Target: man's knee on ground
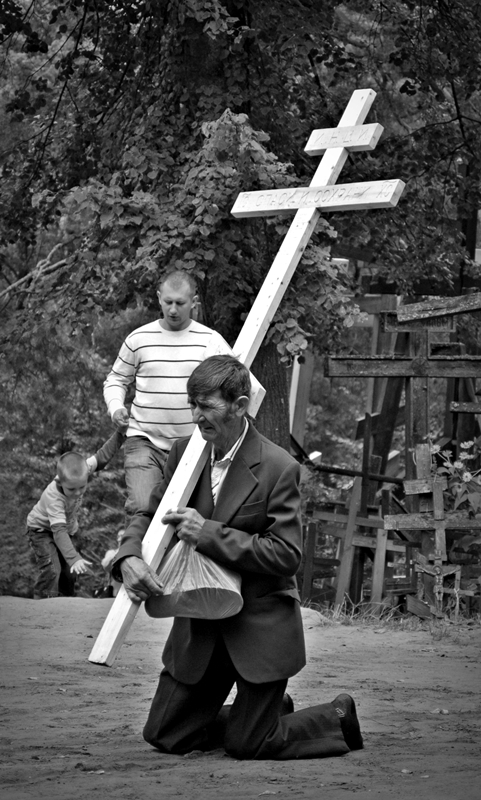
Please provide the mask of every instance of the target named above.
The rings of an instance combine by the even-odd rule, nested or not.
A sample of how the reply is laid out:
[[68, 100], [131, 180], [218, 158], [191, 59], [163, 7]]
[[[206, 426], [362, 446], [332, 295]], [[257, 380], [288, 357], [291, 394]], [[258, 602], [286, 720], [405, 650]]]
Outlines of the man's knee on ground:
[[162, 753], [172, 755], [178, 755], [182, 756], [194, 750], [201, 749], [198, 747], [193, 747], [187, 745], [183, 746], [180, 744], [174, 744], [170, 746], [149, 732], [144, 729], [143, 734], [144, 740], [153, 747]]
[[243, 742], [232, 744], [225, 742], [225, 750], [228, 755], [238, 760], [251, 760], [255, 759], [258, 748], [251, 745], [247, 742]]

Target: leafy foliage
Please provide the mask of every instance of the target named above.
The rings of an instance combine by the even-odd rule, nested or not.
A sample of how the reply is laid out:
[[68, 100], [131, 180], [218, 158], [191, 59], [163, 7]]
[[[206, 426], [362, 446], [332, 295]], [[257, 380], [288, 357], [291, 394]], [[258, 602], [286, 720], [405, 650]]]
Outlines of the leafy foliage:
[[373, 154], [354, 154], [345, 177], [359, 180], [399, 176], [408, 182], [407, 194], [395, 212], [358, 212], [355, 225], [344, 215], [329, 215], [299, 270], [300, 280], [319, 302], [314, 314], [306, 314], [304, 301], [295, 285], [271, 334], [286, 358], [304, 348], [308, 337], [317, 347], [327, 344], [312, 321], [319, 318], [335, 331], [351, 313], [346, 301], [353, 275], [339, 275], [328, 258], [336, 228], [344, 246], [367, 247], [388, 279], [395, 278], [401, 290], [409, 291], [417, 280], [428, 277], [446, 290], [474, 267], [466, 247], [467, 226], [477, 206], [479, 174], [479, 57], [468, 33], [480, 28], [476, 2], [347, 2], [343, 4], [303, 2], [196, 1], [139, 0], [134, 3], [36, 0], [28, 5], [9, 0], [1, 20], [7, 72], [3, 116], [7, 124], [2, 169], [3, 208], [0, 215], [4, 256], [18, 279], [27, 273], [12, 260], [12, 248], [28, 245], [22, 261], [34, 265], [51, 244], [61, 243], [67, 263], [35, 283], [35, 294], [62, 299], [62, 310], [78, 325], [91, 307], [117, 308], [151, 292], [160, 270], [182, 265], [201, 278], [206, 318], [233, 340], [287, 227], [280, 221], [233, 221], [228, 212], [239, 190], [302, 184], [312, 175], [312, 164], [301, 151], [312, 128], [335, 125], [354, 86], [371, 85], [379, 91], [374, 113], [386, 126], [385, 136]]
[[468, 275], [476, 271], [473, 263], [474, 245], [471, 234], [479, 206], [480, 122], [480, 90], [481, 64], [479, 54], [469, 43], [481, 31], [478, 2], [446, 2], [436, 0], [420, 3], [395, 0], [391, 3], [347, 3], [345, 8], [361, 10], [365, 31], [359, 35], [358, 44], [366, 46], [366, 64], [370, 64], [375, 84], [383, 84], [382, 96], [376, 106], [380, 121], [389, 120], [389, 129], [374, 157], [378, 165], [389, 163], [393, 168], [393, 175], [400, 175], [409, 182], [406, 197], [375, 242], [375, 253], [387, 266], [386, 275], [395, 279], [402, 290], [409, 291], [417, 280], [426, 276], [439, 292], [461, 291]]
[[[6, 111], [22, 128], [23, 135], [5, 155], [3, 169], [5, 197], [14, 198], [14, 215], [4, 217], [4, 241], [13, 244], [26, 236], [35, 252], [41, 230], [57, 231], [67, 263], [35, 283], [35, 294], [69, 301], [60, 308], [78, 324], [91, 307], [113, 308], [152, 292], [159, 270], [181, 265], [194, 271], [201, 280], [207, 319], [233, 340], [287, 227], [280, 222], [235, 222], [228, 215], [238, 190], [299, 184], [312, 170], [301, 148], [311, 127], [337, 122], [339, 113], [330, 91], [325, 91], [318, 71], [332, 69], [339, 80], [346, 78], [356, 60], [328, 28], [334, 17], [334, 6], [327, 2], [321, 19], [307, 20], [310, 3], [201, 2], [95, 3], [50, 4], [49, 25], [39, 23], [44, 2], [33, 3], [20, 30], [17, 15], [4, 32], [11, 59], [27, 48], [35, 21], [50, 56], [41, 67], [36, 60], [29, 76], [10, 87]], [[336, 270], [328, 261], [332, 228], [321, 224], [304, 283], [309, 282], [311, 297], [326, 290], [320, 304], [327, 320], [346, 315], [348, 276], [341, 274], [339, 297]], [[313, 336], [303, 302], [296, 304], [297, 290], [292, 291], [284, 319], [277, 320], [275, 335], [285, 357], [305, 347], [305, 332]]]
[[[310, 344], [317, 353], [336, 348], [357, 313], [350, 298], [360, 288], [358, 272], [330, 259], [334, 248], [360, 252], [375, 276], [395, 281], [399, 291], [408, 294], [423, 282], [439, 294], [461, 292], [478, 273], [473, 260], [480, 168], [480, 15], [477, 0], [391, 0], [276, 0], [4, 0], [0, 10], [0, 271], [1, 337], [8, 347], [0, 368], [8, 441], [49, 459], [48, 448], [57, 450], [76, 437], [86, 446], [105, 428], [99, 383], [121, 340], [124, 323], [135, 316], [154, 317], [155, 287], [161, 272], [182, 266], [198, 277], [205, 321], [233, 343], [290, 222], [284, 218], [234, 221], [229, 212], [239, 191], [308, 184], [316, 167], [302, 150], [312, 129], [336, 126], [354, 88], [372, 87], [378, 94], [369, 118], [386, 126], [383, 137], [374, 152], [352, 154], [342, 172], [342, 182], [401, 177], [408, 185], [396, 210], [324, 215], [267, 334], [279, 355], [272, 368], [281, 369]], [[320, 412], [313, 413], [313, 439]], [[115, 315], [125, 310], [123, 323]]]

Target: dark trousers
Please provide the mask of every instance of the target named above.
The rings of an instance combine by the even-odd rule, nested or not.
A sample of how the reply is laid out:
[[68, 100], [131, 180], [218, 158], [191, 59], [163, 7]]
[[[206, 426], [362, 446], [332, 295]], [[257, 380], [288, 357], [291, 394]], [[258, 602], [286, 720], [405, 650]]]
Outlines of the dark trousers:
[[28, 528], [27, 533], [28, 539], [35, 556], [37, 567], [39, 571], [34, 587], [34, 599], [62, 596], [73, 596], [75, 592], [75, 578], [61, 553], [55, 544], [51, 531]]
[[197, 684], [189, 685], [176, 681], [166, 669], [162, 671], [143, 734], [146, 741], [165, 753], [184, 754], [193, 750], [207, 750], [217, 745], [210, 735], [216, 728], [216, 719], [233, 685], [237, 683], [237, 694], [228, 714], [225, 722], [224, 747], [227, 753], [236, 759], [281, 759], [316, 758], [341, 755], [350, 752], [342, 733], [338, 715], [330, 702], [281, 716], [282, 701], [288, 680], [257, 684], [244, 680], [235, 669], [222, 640], [219, 640], [205, 674]]

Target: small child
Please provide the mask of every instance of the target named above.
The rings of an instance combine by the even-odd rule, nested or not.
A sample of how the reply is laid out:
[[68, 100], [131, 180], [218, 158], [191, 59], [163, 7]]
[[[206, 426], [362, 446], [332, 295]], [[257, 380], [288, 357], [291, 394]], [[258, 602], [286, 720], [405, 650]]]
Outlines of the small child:
[[27, 516], [27, 535], [36, 558], [39, 573], [34, 588], [34, 599], [74, 595], [75, 583], [75, 576], [88, 572], [91, 563], [80, 555], [73, 544], [71, 538], [78, 530], [78, 513], [83, 495], [86, 491], [90, 474], [103, 469], [115, 454], [123, 443], [125, 435], [116, 431], [102, 447], [95, 454], [86, 459], [78, 452], [66, 452], [57, 461], [57, 476], [44, 490], [39, 500]]

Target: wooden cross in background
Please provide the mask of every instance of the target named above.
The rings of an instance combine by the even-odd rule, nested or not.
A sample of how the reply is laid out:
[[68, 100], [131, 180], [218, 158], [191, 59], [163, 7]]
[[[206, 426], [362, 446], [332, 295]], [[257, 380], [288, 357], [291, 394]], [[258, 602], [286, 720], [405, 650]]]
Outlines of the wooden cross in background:
[[[454, 298], [432, 298], [427, 301], [398, 307], [397, 312], [380, 312], [381, 330], [407, 336], [408, 353], [365, 356], [332, 356], [327, 359], [326, 374], [332, 377], [388, 378], [396, 383], [391, 389], [399, 404], [399, 381], [404, 382], [406, 398], [405, 417], [405, 461], [407, 505], [414, 516], [408, 520], [406, 515], [387, 517], [386, 530], [402, 530], [407, 539], [412, 539], [411, 531], [427, 526], [426, 519], [416, 527], [420, 518], [417, 512], [427, 511], [423, 495], [433, 490], [413, 491], [417, 478], [426, 479], [430, 472], [430, 456], [424, 472], [420, 473], [420, 452], [430, 452], [426, 443], [429, 437], [429, 378], [440, 377], [466, 384], [481, 376], [481, 357], [463, 355], [463, 346], [455, 342], [436, 342], [436, 333], [440, 331], [455, 331], [454, 319], [455, 315], [481, 309], [481, 294], [471, 296]], [[336, 605], [340, 605], [349, 589], [354, 562], [354, 529], [351, 538], [345, 542], [337, 586]], [[367, 412], [363, 421], [364, 437], [363, 471], [367, 474], [370, 452], [371, 418]], [[436, 531], [437, 541], [436, 552], [441, 553], [438, 568], [445, 557], [444, 530], [444, 511], [432, 526]], [[479, 403], [451, 403], [451, 410], [456, 413], [480, 413]], [[351, 600], [358, 602], [356, 586], [351, 586]], [[391, 433], [395, 422], [396, 408], [391, 407]], [[366, 501], [359, 500], [361, 513], [365, 513]], [[389, 398], [386, 394], [386, 412], [389, 405]], [[458, 440], [462, 431], [458, 427]], [[435, 513], [442, 513], [439, 507]], [[368, 485], [367, 477], [364, 486]]]
[[[408, 609], [427, 616], [429, 611], [437, 616], [443, 616], [443, 594], [455, 595], [455, 617], [458, 617], [460, 596], [472, 596], [476, 593], [470, 589], [461, 589], [461, 566], [449, 563], [446, 548], [446, 532], [450, 531], [452, 536], [459, 538], [465, 533], [473, 533], [481, 529], [481, 520], [445, 514], [443, 493], [447, 484], [446, 478], [432, 475], [431, 454], [430, 444], [421, 444], [416, 446], [416, 479], [403, 481], [406, 497], [416, 496], [424, 499], [424, 508], [416, 513], [384, 516], [384, 530], [413, 534], [424, 543], [424, 553], [415, 553], [415, 570], [418, 574], [417, 600], [412, 602], [408, 596]], [[424, 602], [424, 612], [422, 607], [425, 594], [423, 576], [431, 576], [434, 582], [434, 605]], [[444, 578], [455, 575], [454, 588], [444, 587]]]
[[[397, 180], [338, 185], [333, 187], [350, 151], [373, 149], [383, 129], [378, 125], [362, 126], [376, 95], [373, 90], [356, 90], [352, 95], [337, 128], [313, 132], [305, 151], [314, 155], [325, 152], [308, 188], [301, 188], [241, 193], [231, 211], [235, 217], [245, 217], [283, 213], [298, 210], [267, 275], [233, 348], [233, 354], [250, 368], [303, 253], [320, 217], [320, 208], [331, 211], [392, 207], [396, 205], [404, 188], [404, 182]], [[142, 553], [144, 560], [154, 569], [158, 568], [174, 532], [172, 526], [166, 526], [160, 521], [169, 508], [186, 505], [206, 461], [210, 446], [204, 442], [196, 429], [143, 540]], [[130, 601], [123, 586], [113, 604], [89, 657], [91, 662], [111, 665], [140, 606]], [[254, 415], [260, 403], [259, 398], [250, 410]]]
[[434, 341], [434, 332], [441, 329], [440, 325], [431, 325], [427, 319], [418, 324], [410, 320], [401, 319], [401, 308], [403, 313], [412, 306], [399, 307], [397, 321], [391, 322], [391, 329], [405, 332], [410, 331], [410, 353], [405, 355], [343, 356], [330, 356], [327, 362], [327, 374], [331, 377], [398, 378], [405, 379], [406, 397], [406, 479], [415, 478], [414, 461], [408, 455], [419, 444], [426, 442], [429, 435], [428, 404], [428, 379], [435, 377], [463, 379], [481, 377], [481, 357], [457, 354], [449, 355], [442, 351], [455, 348], [457, 343], [444, 344]]

